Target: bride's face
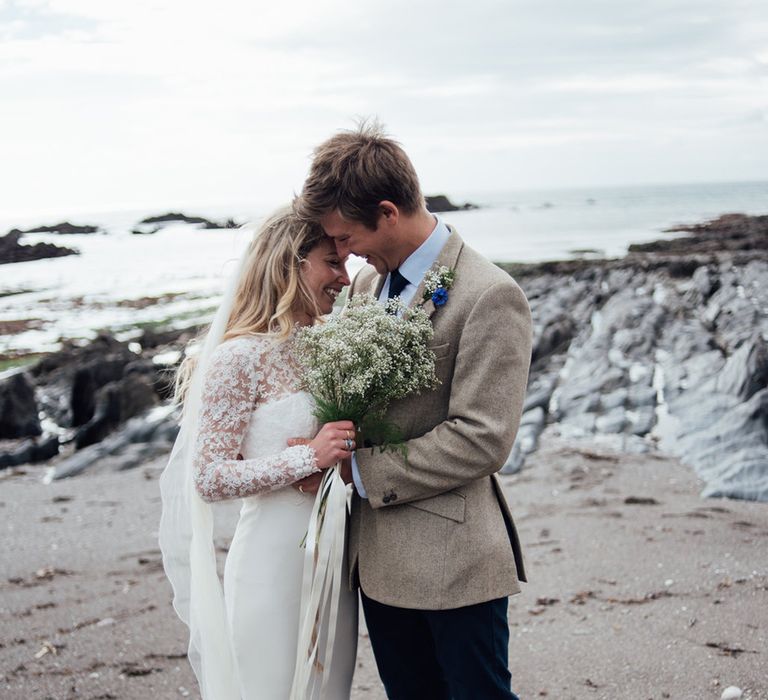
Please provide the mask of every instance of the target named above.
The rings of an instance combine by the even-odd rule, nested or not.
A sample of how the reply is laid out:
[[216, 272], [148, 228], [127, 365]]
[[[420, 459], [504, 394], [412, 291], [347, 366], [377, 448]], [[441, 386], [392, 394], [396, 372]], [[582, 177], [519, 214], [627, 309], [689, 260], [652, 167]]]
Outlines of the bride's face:
[[334, 242], [330, 239], [324, 239], [307, 254], [301, 269], [303, 279], [311, 293], [321, 314], [327, 314], [331, 312], [335, 301], [343, 287], [350, 284], [350, 280], [346, 270], [346, 257], [338, 256]]

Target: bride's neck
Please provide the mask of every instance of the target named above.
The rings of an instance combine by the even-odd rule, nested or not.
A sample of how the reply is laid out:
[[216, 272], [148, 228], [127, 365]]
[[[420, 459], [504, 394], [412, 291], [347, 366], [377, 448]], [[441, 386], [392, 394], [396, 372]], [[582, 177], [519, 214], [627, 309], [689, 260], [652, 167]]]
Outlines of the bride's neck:
[[292, 315], [293, 323], [294, 325], [305, 326], [309, 326], [313, 325], [315, 320], [313, 316], [306, 312], [294, 312]]

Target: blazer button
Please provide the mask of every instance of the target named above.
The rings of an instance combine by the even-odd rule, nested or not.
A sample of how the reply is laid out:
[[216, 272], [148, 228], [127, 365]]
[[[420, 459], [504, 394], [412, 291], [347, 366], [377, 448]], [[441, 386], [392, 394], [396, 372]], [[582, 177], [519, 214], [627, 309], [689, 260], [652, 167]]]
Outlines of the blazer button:
[[390, 495], [390, 501], [394, 501], [397, 500], [397, 496], [396, 493], [392, 492]]
[[383, 500], [383, 503], [387, 504], [390, 502], [391, 498], [389, 495], [385, 495], [382, 500]]

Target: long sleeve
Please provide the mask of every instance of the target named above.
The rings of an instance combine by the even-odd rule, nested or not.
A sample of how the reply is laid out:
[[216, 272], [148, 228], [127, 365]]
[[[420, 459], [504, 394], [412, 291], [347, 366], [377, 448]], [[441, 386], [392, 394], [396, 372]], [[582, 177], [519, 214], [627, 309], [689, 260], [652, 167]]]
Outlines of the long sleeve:
[[252, 459], [237, 459], [252, 413], [260, 400], [264, 400], [274, 388], [268, 386], [263, 364], [266, 355], [251, 338], [238, 338], [221, 344], [215, 351], [205, 377], [195, 451], [194, 468], [195, 485], [200, 496], [207, 502], [244, 497], [277, 489], [299, 480], [317, 471], [314, 451], [306, 445], [289, 447], [275, 454]]

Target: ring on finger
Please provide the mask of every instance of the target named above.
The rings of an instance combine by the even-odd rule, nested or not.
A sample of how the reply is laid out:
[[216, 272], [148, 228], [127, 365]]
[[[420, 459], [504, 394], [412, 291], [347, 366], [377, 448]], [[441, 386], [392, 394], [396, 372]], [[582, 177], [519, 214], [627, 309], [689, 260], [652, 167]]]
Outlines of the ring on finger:
[[304, 493], [304, 485], [302, 484], [298, 486], [298, 490], [302, 493]]
[[349, 438], [345, 438], [345, 446], [347, 451], [352, 451], [354, 445], [353, 441]]
[[351, 432], [348, 430], [346, 430], [346, 438], [349, 439], [351, 438]]

